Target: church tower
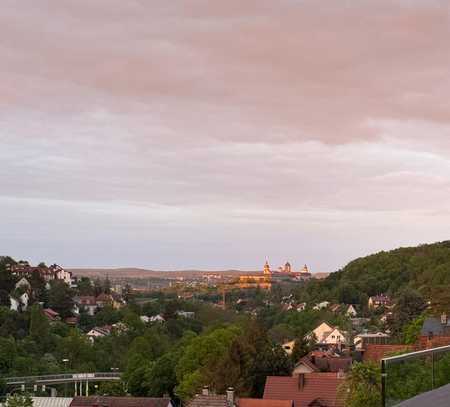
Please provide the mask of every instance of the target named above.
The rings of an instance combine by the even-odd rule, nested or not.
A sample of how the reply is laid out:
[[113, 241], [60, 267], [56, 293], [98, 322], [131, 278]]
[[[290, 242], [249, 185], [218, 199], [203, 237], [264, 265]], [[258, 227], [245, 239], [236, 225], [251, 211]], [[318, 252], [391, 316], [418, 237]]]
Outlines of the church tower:
[[284, 272], [286, 272], [290, 273], [291, 271], [291, 264], [288, 262], [287, 261], [284, 267]]
[[263, 273], [265, 275], [270, 275], [271, 273], [270, 267], [268, 261], [266, 261], [264, 266]]

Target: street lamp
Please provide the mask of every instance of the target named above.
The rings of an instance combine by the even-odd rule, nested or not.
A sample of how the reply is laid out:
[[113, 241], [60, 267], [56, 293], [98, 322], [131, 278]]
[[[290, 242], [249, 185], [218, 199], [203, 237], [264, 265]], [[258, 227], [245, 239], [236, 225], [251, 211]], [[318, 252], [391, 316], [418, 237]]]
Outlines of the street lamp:
[[[62, 360], [63, 364], [64, 362], [65, 368], [66, 373], [68, 369], [67, 368], [69, 361], [69, 359], [65, 358], [63, 358]], [[66, 398], [67, 396], [67, 380], [65, 383], [64, 390], [64, 394]]]

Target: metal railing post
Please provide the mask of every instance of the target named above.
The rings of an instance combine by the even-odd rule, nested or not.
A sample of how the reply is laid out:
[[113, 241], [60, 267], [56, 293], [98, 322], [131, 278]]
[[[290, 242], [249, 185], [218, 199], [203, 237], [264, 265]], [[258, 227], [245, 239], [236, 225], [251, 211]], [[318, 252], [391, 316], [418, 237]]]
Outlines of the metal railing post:
[[386, 362], [385, 360], [381, 360], [381, 391], [382, 407], [386, 407], [386, 375], [387, 377], [386, 368]]

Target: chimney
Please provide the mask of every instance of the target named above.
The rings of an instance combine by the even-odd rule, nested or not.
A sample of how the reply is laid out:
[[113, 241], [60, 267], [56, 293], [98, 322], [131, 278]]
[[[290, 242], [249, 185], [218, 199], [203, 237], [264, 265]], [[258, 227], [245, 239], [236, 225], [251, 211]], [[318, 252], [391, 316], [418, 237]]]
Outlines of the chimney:
[[337, 373], [337, 378], [340, 379], [344, 379], [345, 377], [345, 373], [343, 369], [339, 369]]
[[447, 315], [446, 313], [442, 313], [441, 316], [441, 324], [443, 325], [447, 325], [447, 320], [448, 322]]
[[207, 396], [209, 395], [209, 390], [208, 386], [204, 386], [202, 390], [202, 395]]
[[229, 387], [226, 392], [226, 396], [227, 404], [229, 407], [234, 407], [234, 389], [231, 387]]
[[305, 375], [304, 373], [300, 373], [298, 376], [298, 388], [301, 392], [303, 390], [305, 383]]

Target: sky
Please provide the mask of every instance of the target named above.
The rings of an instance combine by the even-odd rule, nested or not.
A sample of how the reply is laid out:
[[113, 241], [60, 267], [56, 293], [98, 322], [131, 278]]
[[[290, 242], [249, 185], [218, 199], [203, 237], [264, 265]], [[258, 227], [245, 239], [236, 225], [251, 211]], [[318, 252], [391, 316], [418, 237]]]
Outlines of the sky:
[[2, 0], [0, 11], [0, 254], [68, 266], [133, 266], [160, 269], [259, 269], [267, 258], [274, 268], [288, 259], [296, 270], [308, 263], [312, 272], [335, 271], [356, 257], [396, 247], [449, 239], [450, 231], [450, 9], [447, 1], [381, 0], [310, 1], [306, 0], [38, 0]]

